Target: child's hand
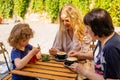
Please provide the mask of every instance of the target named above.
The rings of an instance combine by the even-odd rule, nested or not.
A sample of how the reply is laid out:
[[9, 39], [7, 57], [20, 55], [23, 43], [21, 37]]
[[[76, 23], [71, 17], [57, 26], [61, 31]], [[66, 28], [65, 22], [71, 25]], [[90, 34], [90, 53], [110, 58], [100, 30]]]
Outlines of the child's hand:
[[40, 49], [41, 49], [39, 43], [37, 48]]
[[42, 57], [40, 52], [36, 54], [37, 59], [41, 59]]
[[40, 53], [40, 48], [36, 47], [33, 47], [32, 51], [31, 49], [31, 54], [36, 55], [39, 51]]
[[42, 55], [41, 57], [41, 50], [39, 43], [37, 47], [39, 50], [40, 48], [40, 50], [36, 55], [37, 59], [41, 59]]
[[40, 56], [36, 54], [39, 54], [40, 50], [41, 49], [37, 47], [33, 47], [33, 48], [30, 52], [30, 53], [32, 56], [32, 57], [29, 62], [31, 63], [35, 63], [36, 59], [39, 59], [40, 57]]

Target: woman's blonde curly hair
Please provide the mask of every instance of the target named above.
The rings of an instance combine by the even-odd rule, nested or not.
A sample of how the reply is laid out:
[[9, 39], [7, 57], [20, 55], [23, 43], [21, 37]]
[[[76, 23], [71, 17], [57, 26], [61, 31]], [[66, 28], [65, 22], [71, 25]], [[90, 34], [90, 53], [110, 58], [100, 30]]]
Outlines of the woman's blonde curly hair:
[[85, 29], [82, 19], [83, 19], [82, 15], [76, 7], [71, 4], [67, 4], [63, 6], [60, 11], [59, 14], [60, 27], [59, 30], [61, 35], [61, 31], [65, 28], [63, 25], [61, 18], [61, 14], [63, 10], [67, 13], [67, 16], [70, 20], [72, 27], [72, 28], [74, 32], [74, 36], [80, 40], [81, 41], [82, 41], [84, 36], [85, 36]]

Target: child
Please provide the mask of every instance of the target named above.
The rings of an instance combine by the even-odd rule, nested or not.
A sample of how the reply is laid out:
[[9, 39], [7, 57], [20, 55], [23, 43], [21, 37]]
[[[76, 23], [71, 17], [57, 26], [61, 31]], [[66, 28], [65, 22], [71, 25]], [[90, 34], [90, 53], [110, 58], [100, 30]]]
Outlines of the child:
[[[11, 58], [13, 66], [13, 69], [20, 69], [24, 67], [30, 60], [35, 54], [38, 60], [39, 59], [41, 58], [40, 52], [39, 54], [40, 50], [40, 47], [33, 47], [33, 46], [29, 44], [29, 40], [33, 37], [33, 32], [31, 28], [30, 28], [28, 24], [24, 23], [19, 23], [15, 25], [12, 30], [8, 39], [8, 42], [13, 48], [11, 52]], [[12, 76], [12, 80], [38, 80], [35, 78], [24, 76], [13, 74]]]

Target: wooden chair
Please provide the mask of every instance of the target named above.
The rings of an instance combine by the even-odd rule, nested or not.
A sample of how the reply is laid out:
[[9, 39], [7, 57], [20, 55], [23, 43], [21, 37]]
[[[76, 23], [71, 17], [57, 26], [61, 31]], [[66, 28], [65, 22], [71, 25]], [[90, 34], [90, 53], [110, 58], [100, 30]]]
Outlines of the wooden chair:
[[5, 48], [4, 44], [1, 42], [0, 43], [0, 54], [3, 54], [3, 56], [5, 60], [5, 62], [9, 72], [9, 74], [5, 76], [2, 80], [11, 80], [12, 74], [11, 76], [10, 69], [7, 58], [5, 54], [8, 54], [8, 52]]
[[12, 80], [12, 74], [11, 73], [7, 75], [3, 78], [1, 79], [4, 80]]

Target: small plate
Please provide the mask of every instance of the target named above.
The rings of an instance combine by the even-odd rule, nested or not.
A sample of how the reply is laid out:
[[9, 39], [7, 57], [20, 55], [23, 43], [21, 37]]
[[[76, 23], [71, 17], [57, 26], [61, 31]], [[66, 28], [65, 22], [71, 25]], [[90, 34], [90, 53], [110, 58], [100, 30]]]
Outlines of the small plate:
[[56, 55], [55, 57], [54, 57], [56, 61], [65, 61], [67, 57], [67, 55], [65, 59], [58, 59]]

